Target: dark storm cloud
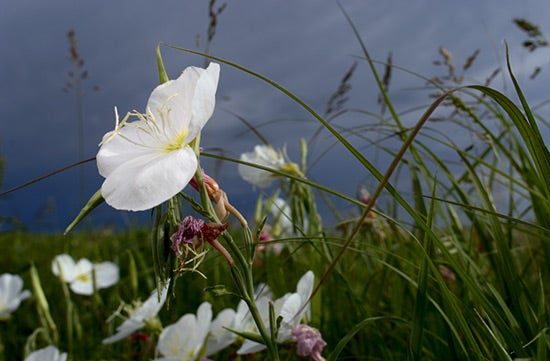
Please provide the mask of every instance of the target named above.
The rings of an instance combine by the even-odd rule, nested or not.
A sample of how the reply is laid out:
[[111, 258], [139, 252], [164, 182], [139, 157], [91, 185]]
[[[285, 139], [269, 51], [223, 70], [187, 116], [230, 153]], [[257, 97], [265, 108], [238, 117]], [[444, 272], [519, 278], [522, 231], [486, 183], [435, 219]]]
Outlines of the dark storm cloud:
[[[0, 42], [3, 48], [0, 63], [0, 131], [2, 154], [6, 160], [4, 184], [7, 188], [78, 160], [76, 98], [62, 91], [69, 70], [67, 30], [75, 29], [80, 54], [90, 75], [84, 86], [89, 90], [83, 100], [85, 123], [85, 154], [92, 157], [103, 134], [114, 126], [114, 105], [123, 114], [132, 109], [142, 110], [151, 91], [158, 82], [154, 50], [159, 42], [197, 49], [196, 34], [204, 42], [208, 22], [206, 1], [43, 1], [3, 1], [0, 5]], [[374, 59], [383, 60], [392, 52], [394, 64], [431, 76], [439, 70], [432, 64], [441, 45], [447, 47], [461, 64], [475, 49], [482, 49], [469, 77], [482, 81], [497, 67], [504, 64], [504, 38], [510, 43], [513, 66], [518, 76], [526, 84], [526, 93], [538, 101], [546, 98], [542, 85], [547, 75], [543, 72], [537, 83], [526, 80], [534, 66], [546, 64], [548, 52], [527, 53], [520, 47], [522, 35], [510, 22], [513, 17], [524, 17], [544, 26], [550, 5], [541, 0], [524, 2], [470, 1], [447, 3], [434, 0], [385, 2], [356, 0], [343, 2]], [[291, 90], [321, 113], [349, 66], [363, 55], [359, 44], [335, 1], [243, 1], [229, 2], [219, 19], [211, 53], [257, 71]], [[217, 110], [207, 126], [203, 145], [208, 148], [224, 148], [232, 157], [249, 150], [257, 141], [232, 114], [238, 114], [257, 125], [276, 119], [293, 119], [262, 128], [276, 147], [288, 146], [289, 155], [296, 162], [299, 137], [309, 138], [318, 126], [312, 118], [284, 95], [260, 81], [227, 66], [222, 66]], [[52, 222], [60, 230], [78, 210], [78, 169], [17, 192], [0, 202], [1, 215], [16, 215], [31, 225], [40, 209], [54, 201], [56, 214]], [[356, 173], [356, 161], [342, 154], [342, 147], [334, 147], [315, 170], [315, 178], [342, 190], [354, 189], [367, 175]], [[361, 60], [352, 80], [353, 89], [348, 103], [350, 107], [376, 111], [377, 90], [366, 63]], [[425, 95], [409, 90], [424, 84], [419, 79], [395, 70], [389, 91], [400, 110], [429, 102]], [[174, 77], [187, 65], [203, 65], [202, 58], [164, 47], [162, 51], [169, 76]], [[234, 164], [225, 164], [217, 175], [222, 183], [233, 189], [234, 197], [250, 199], [251, 187], [239, 183]], [[88, 196], [102, 184], [93, 163], [85, 167]], [[334, 179], [330, 164], [337, 164], [340, 173], [347, 173], [345, 179]], [[340, 120], [343, 126], [366, 120], [352, 117]], [[324, 133], [321, 138], [326, 146], [335, 140]], [[403, 120], [413, 123], [417, 120], [411, 115]], [[98, 93], [90, 89], [95, 85], [102, 87]]]

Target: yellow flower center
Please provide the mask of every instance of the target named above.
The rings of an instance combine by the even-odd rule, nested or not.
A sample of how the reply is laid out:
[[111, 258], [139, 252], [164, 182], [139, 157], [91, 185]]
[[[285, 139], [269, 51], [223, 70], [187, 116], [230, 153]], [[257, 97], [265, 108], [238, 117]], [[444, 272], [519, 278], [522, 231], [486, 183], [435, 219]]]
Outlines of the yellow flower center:
[[92, 277], [91, 273], [82, 273], [77, 276], [77, 279], [82, 282], [90, 282], [92, 281]]
[[163, 152], [168, 153], [177, 150], [181, 149], [183, 145], [188, 133], [187, 129], [184, 129], [175, 136], [169, 143], [165, 144], [162, 150]]

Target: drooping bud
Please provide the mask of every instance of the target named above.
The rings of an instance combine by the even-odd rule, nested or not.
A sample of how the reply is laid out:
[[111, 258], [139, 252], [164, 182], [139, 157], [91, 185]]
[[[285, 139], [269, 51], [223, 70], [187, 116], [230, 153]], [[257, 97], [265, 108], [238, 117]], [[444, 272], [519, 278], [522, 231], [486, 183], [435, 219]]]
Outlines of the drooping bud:
[[315, 361], [324, 361], [325, 359], [321, 354], [326, 344], [322, 337], [321, 333], [316, 329], [306, 324], [300, 324], [292, 329], [292, 334], [293, 338], [297, 343], [297, 347], [296, 352], [298, 356], [305, 357], [309, 357]]

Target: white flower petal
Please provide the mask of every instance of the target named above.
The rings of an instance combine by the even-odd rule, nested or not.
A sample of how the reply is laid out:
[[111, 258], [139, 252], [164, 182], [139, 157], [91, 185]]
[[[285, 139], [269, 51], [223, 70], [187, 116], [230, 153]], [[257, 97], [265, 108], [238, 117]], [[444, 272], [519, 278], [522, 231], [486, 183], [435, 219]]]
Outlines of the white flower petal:
[[218, 84], [220, 68], [219, 64], [211, 62], [206, 70], [200, 69], [202, 73], [198, 81], [192, 105], [192, 119], [189, 128], [189, 139], [191, 140], [195, 138], [211, 116], [214, 110], [215, 102], [215, 95]]
[[196, 316], [193, 314], [186, 314], [180, 318], [177, 322], [165, 328], [159, 337], [158, 348], [161, 353], [169, 359], [181, 361], [190, 361], [194, 360], [202, 348], [209, 329], [212, 317], [212, 311], [210, 303], [205, 302], [200, 305]]
[[91, 275], [93, 267], [93, 265], [91, 261], [85, 258], [81, 258], [75, 265], [75, 273], [76, 277], [80, 277], [82, 275]]
[[117, 136], [113, 136], [113, 132], [109, 132], [104, 136], [104, 140], [110, 138], [109, 142], [103, 143], [96, 157], [98, 170], [100, 175], [106, 178], [115, 170], [119, 167], [136, 158], [150, 154], [156, 154], [158, 148], [163, 146], [158, 139], [148, 132], [142, 131], [149, 126], [141, 121], [132, 122], [132, 126], [125, 126], [120, 129]]
[[299, 316], [299, 312], [301, 307], [303, 306], [301, 298], [298, 293], [293, 293], [286, 299], [281, 308], [279, 315], [283, 318], [279, 330], [277, 342], [281, 343], [290, 340], [292, 337], [291, 332], [294, 327], [299, 324], [301, 320]]
[[[276, 152], [271, 146], [263, 145], [258, 145], [254, 147], [254, 151], [241, 154], [240, 160], [243, 161], [256, 164], [278, 170], [284, 165], [284, 159], [281, 154]], [[238, 168], [239, 173], [244, 180], [252, 184], [261, 188], [269, 187], [273, 182], [275, 178], [271, 172], [245, 165], [239, 163]]]
[[218, 82], [220, 69], [219, 64], [211, 63], [207, 69], [195, 67], [187, 67], [177, 79], [168, 81], [154, 89], [147, 103], [147, 111], [150, 111], [156, 119], [166, 118], [167, 134], [178, 134], [183, 131], [188, 132], [187, 141], [194, 139], [211, 116], [213, 112], [215, 103], [215, 95]]
[[146, 322], [139, 321], [135, 319], [131, 318], [124, 321], [117, 329], [117, 333], [109, 337], [105, 338], [102, 342], [104, 344], [108, 344], [116, 342], [123, 339], [131, 334], [136, 331], [144, 327]]
[[102, 195], [108, 204], [117, 209], [137, 211], [149, 209], [154, 207], [171, 198], [184, 188], [194, 175], [197, 167], [197, 160], [192, 148], [186, 147], [185, 148], [167, 153], [151, 153], [131, 160], [117, 168], [106, 179], [102, 186]]
[[103, 344], [108, 344], [116, 342], [126, 337], [145, 326], [145, 321], [155, 317], [165, 303], [169, 284], [169, 280], [163, 288], [160, 295], [160, 301], [157, 290], [153, 291], [149, 298], [132, 314], [130, 318], [124, 321], [121, 325], [117, 327], [117, 333], [107, 338], [102, 341]]
[[76, 276], [76, 266], [75, 262], [71, 256], [67, 254], [61, 254], [56, 256], [52, 262], [52, 271], [55, 275], [59, 277], [65, 282], [72, 282]]
[[234, 328], [234, 324], [236, 312], [232, 309], [227, 308], [221, 311], [214, 320], [210, 326], [209, 334], [207, 340], [206, 351], [205, 356], [209, 356], [223, 349], [231, 344], [235, 341], [237, 335], [234, 333], [226, 329], [225, 327]]
[[29, 354], [25, 359], [25, 361], [67, 361], [67, 353], [62, 353], [55, 347], [50, 345], [44, 348], [35, 351]]
[[241, 346], [237, 352], [237, 354], [242, 355], [254, 353], [261, 351], [267, 348], [266, 347], [266, 346], [262, 344], [246, 339]]
[[23, 285], [23, 281], [20, 276], [7, 273], [0, 276], [0, 316], [6, 316], [10, 314], [16, 310], [19, 306], [22, 301], [26, 299], [31, 295], [30, 291], [26, 290], [22, 291]]
[[109, 262], [98, 263], [94, 264], [94, 271], [96, 279], [96, 285], [97, 289], [107, 288], [115, 284], [119, 281], [119, 267], [115, 263]]

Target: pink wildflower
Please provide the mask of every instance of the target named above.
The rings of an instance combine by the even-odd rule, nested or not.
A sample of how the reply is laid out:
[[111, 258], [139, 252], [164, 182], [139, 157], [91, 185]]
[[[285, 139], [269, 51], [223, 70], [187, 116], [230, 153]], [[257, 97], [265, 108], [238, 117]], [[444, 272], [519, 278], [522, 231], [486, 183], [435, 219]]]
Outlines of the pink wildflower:
[[310, 357], [314, 361], [325, 361], [325, 358], [321, 356], [322, 352], [327, 343], [322, 339], [321, 333], [316, 329], [306, 324], [299, 324], [292, 330], [292, 334], [293, 338], [297, 343], [297, 348], [296, 352], [298, 356], [305, 357]]

